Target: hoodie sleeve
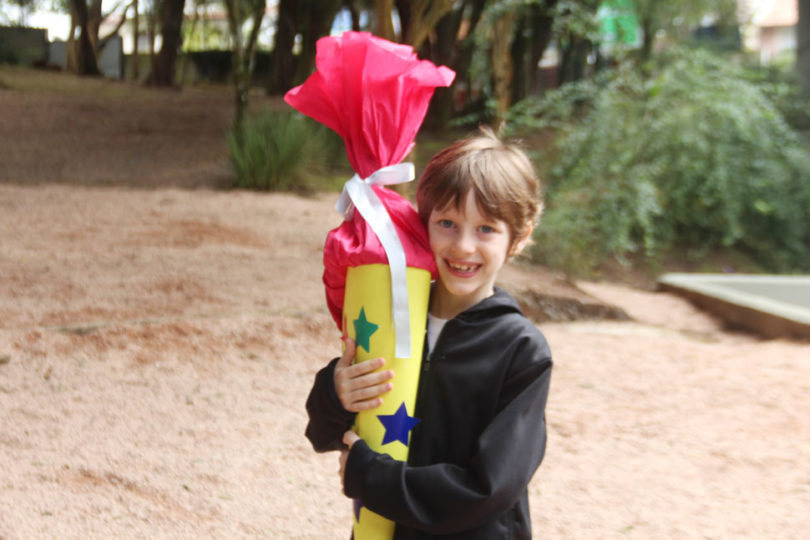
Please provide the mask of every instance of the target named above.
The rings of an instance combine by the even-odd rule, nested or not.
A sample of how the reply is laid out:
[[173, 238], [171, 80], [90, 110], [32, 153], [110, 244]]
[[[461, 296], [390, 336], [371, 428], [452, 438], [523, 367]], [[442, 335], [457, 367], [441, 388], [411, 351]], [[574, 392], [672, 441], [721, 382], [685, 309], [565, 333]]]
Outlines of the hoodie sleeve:
[[317, 452], [323, 452], [345, 448], [342, 442], [343, 435], [353, 424], [355, 414], [344, 409], [337, 396], [334, 386], [334, 368], [339, 359], [335, 358], [316, 374], [315, 381], [306, 402], [306, 408], [309, 418], [305, 434]]
[[518, 349], [519, 360], [514, 362], [502, 387], [502, 407], [478, 438], [474, 455], [466, 466], [441, 463], [424, 466], [410, 466], [373, 451], [361, 440], [352, 447], [347, 463], [344, 490], [347, 496], [359, 499], [371, 510], [398, 523], [435, 534], [447, 534], [468, 530], [483, 525], [512, 507], [524, 491], [543, 458], [546, 442], [545, 406], [548, 396], [552, 363], [546, 341], [534, 340]]

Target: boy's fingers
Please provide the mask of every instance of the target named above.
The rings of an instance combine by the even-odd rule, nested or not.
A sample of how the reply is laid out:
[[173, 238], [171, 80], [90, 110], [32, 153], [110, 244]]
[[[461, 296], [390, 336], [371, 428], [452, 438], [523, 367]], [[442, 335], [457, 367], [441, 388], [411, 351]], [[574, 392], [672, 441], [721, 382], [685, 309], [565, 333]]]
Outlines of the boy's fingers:
[[393, 389], [393, 383], [389, 382], [352, 389], [345, 387], [338, 391], [339, 396], [342, 396], [341, 401], [347, 411], [354, 412], [358, 412], [362, 410], [369, 410], [378, 407], [382, 402], [381, 396], [389, 392]]
[[379, 397], [386, 393], [390, 392], [393, 388], [393, 384], [389, 382], [389, 383], [378, 384], [358, 389], [352, 392], [352, 400], [355, 402], [359, 402], [369, 400]]
[[363, 379], [363, 386], [377, 385], [385, 382], [391, 380], [394, 376], [393, 371], [389, 370], [383, 371], [376, 371], [364, 376]]
[[[389, 381], [395, 376], [392, 370], [377, 371], [374, 365], [375, 361], [372, 360], [338, 370], [336, 374], [336, 382], [346, 391], [354, 391]], [[381, 367], [382, 361], [377, 366]], [[368, 364], [366, 367], [362, 364]]]
[[378, 407], [382, 404], [383, 400], [380, 398], [374, 398], [376, 399], [359, 402], [353, 405], [353, 412], [359, 412], [363, 411], [372, 410]]
[[395, 374], [390, 370], [377, 371], [385, 364], [384, 358], [376, 358], [366, 361], [352, 364], [355, 349], [354, 342], [349, 339], [345, 339], [346, 348], [334, 371], [334, 385], [338, 398], [345, 410], [355, 412], [377, 408], [383, 401], [378, 397], [392, 390], [393, 384], [388, 382]]
[[378, 407], [384, 402], [381, 396], [389, 392], [393, 389], [393, 383], [389, 382], [356, 390], [351, 393], [351, 402], [346, 409], [352, 412], [358, 412], [366, 410], [370, 410]]
[[341, 367], [349, 366], [354, 358], [356, 348], [354, 340], [350, 338], [346, 338], [344, 341], [345, 347], [341, 358], [338, 363]]
[[389, 379], [393, 377], [393, 371], [389, 370], [383, 371], [376, 371], [384, 365], [384, 360], [380, 358], [370, 360], [350, 365], [340, 365], [345, 361], [342, 357], [335, 369], [335, 375], [336, 381], [341, 381], [349, 385], [348, 389], [362, 387]]
[[361, 439], [355, 432], [350, 430], [350, 431], [345, 432], [342, 439], [344, 444], [350, 448], [352, 447], [354, 443]]
[[385, 360], [382, 358], [376, 358], [369, 360], [355, 363], [349, 368], [351, 377], [354, 378], [366, 375], [379, 369], [385, 364]]

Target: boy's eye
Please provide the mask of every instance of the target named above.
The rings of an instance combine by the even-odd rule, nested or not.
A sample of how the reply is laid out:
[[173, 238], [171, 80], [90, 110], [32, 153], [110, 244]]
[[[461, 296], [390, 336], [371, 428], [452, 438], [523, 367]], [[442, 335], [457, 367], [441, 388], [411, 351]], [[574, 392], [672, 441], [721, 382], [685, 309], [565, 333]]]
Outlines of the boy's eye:
[[443, 228], [452, 228], [454, 224], [451, 220], [446, 219], [442, 219], [438, 221], [438, 225]]
[[492, 227], [488, 225], [484, 225], [480, 227], [481, 232], [482, 232], [487, 234], [492, 233], [497, 231]]

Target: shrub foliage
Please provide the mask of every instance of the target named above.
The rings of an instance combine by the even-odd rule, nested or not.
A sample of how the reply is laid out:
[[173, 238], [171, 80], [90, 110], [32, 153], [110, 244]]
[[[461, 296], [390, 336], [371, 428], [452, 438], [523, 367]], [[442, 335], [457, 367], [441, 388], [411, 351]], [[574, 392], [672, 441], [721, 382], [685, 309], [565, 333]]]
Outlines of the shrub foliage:
[[[730, 63], [701, 51], [694, 50], [670, 55], [645, 75], [638, 69], [620, 68], [600, 86], [566, 92], [580, 100], [587, 99], [587, 113], [562, 132], [549, 180], [547, 213], [535, 239], [540, 259], [571, 271], [589, 271], [612, 255], [621, 259], [633, 253], [650, 257], [679, 247], [698, 255], [717, 249], [742, 250], [766, 269], [781, 271], [810, 267], [810, 160], [806, 141], [790, 128], [782, 115], [761, 90]], [[566, 97], [546, 97], [546, 109], [559, 112]], [[523, 104], [523, 117], [536, 117], [537, 111]]]
[[268, 109], [255, 116], [246, 118], [242, 125], [241, 134], [232, 129], [227, 138], [232, 162], [236, 175], [237, 186], [242, 188], [281, 191], [309, 189], [317, 177], [327, 175], [332, 168], [345, 164], [341, 139], [329, 129], [294, 111], [277, 111]]

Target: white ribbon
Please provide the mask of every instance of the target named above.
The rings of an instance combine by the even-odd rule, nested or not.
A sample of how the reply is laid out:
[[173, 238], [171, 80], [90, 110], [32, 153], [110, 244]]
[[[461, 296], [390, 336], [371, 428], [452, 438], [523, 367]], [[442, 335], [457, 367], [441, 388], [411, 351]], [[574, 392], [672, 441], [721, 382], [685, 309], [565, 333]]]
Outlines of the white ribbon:
[[413, 163], [402, 163], [380, 168], [365, 180], [356, 175], [346, 182], [335, 208], [343, 214], [346, 219], [350, 219], [352, 207], [357, 209], [379, 239], [385, 251], [389, 264], [391, 279], [392, 312], [395, 334], [395, 357], [401, 359], [406, 359], [410, 357], [411, 334], [406, 271], [406, 256], [395, 227], [385, 207], [372, 189], [371, 185], [389, 185], [408, 182], [415, 178], [415, 169]]

